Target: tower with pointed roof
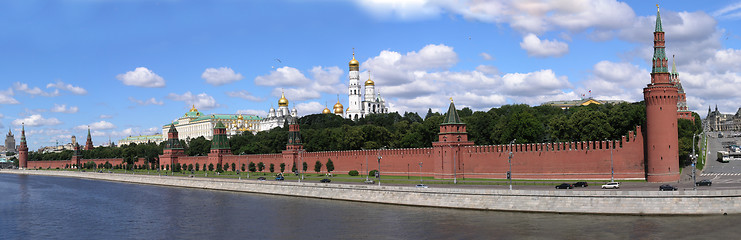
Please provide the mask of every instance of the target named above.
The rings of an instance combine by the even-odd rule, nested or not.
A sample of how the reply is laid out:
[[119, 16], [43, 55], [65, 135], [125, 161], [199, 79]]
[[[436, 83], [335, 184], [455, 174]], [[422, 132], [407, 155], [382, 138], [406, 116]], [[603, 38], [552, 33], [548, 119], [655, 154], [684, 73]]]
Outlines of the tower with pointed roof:
[[90, 128], [88, 128], [87, 138], [86, 143], [84, 150], [90, 150], [94, 148], [93, 145], [92, 141], [91, 136]]
[[434, 152], [441, 156], [440, 161], [435, 161], [435, 170], [436, 178], [454, 178], [457, 174], [462, 172], [461, 169], [462, 162], [461, 161], [461, 149], [466, 146], [470, 146], [474, 145], [474, 142], [468, 140], [468, 136], [466, 130], [466, 124], [461, 121], [456, 109], [452, 98], [447, 112], [440, 126], [440, 131], [438, 134], [438, 141], [433, 143]]
[[22, 124], [22, 128], [20, 146], [19, 144], [18, 150], [19, 168], [22, 169], [26, 169], [28, 166], [27, 161], [28, 163], [28, 150], [25, 133], [25, 128], [24, 124]]
[[6, 151], [11, 152], [17, 152], [15, 144], [15, 139], [13, 133], [12, 134], [10, 127], [8, 133], [6, 136], [5, 143]]
[[226, 127], [219, 120], [213, 129], [213, 136], [211, 149], [209, 155], [208, 153], [209, 162], [215, 163], [222, 164], [223, 155], [231, 155], [231, 150], [227, 136]]
[[300, 131], [298, 122], [298, 118], [292, 116], [288, 121], [288, 126], [289, 130], [288, 135], [288, 141], [285, 149], [282, 153], [283, 162], [288, 169], [295, 169], [290, 166], [295, 166], [297, 170], [303, 159], [301, 155], [303, 151], [303, 143], [300, 136]]
[[654, 51], [652, 62], [651, 83], [644, 88], [644, 97], [646, 108], [646, 164], [647, 182], [670, 182], [679, 180], [678, 136], [677, 123], [677, 115], [678, 90], [672, 81], [672, 76], [668, 70], [668, 62], [665, 51], [665, 40], [659, 11], [657, 7], [656, 25], [654, 35]]
[[686, 99], [686, 94], [682, 86], [681, 81], [679, 77], [679, 74], [676, 69], [676, 61], [673, 55], [672, 68], [670, 75], [671, 80], [674, 84], [678, 91], [678, 99], [677, 103], [678, 119], [686, 119], [694, 122], [695, 120], [690, 110], [688, 110]]
[[371, 78], [369, 70], [368, 79], [361, 85], [359, 78], [359, 62], [356, 60], [353, 51], [353, 57], [349, 64], [349, 74], [348, 97], [349, 105], [344, 113], [340, 111], [335, 110], [335, 113], [348, 119], [357, 120], [364, 117], [369, 114], [388, 113], [388, 108], [385, 101], [375, 87], [375, 83]]
[[178, 157], [184, 155], [184, 149], [181, 144], [179, 139], [178, 132], [174, 124], [171, 124], [167, 135], [168, 135], [167, 141], [163, 149], [163, 155], [160, 155], [160, 159], [159, 166], [157, 166], [161, 169], [165, 169], [166, 164], [167, 165], [171, 166], [178, 163]]

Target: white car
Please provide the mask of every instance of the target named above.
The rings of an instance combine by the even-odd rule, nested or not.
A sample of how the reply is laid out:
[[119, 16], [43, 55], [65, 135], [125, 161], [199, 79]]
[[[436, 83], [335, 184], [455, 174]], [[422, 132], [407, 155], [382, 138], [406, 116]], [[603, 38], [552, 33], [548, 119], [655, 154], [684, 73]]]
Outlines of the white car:
[[619, 182], [609, 182], [607, 183], [603, 185], [602, 184], [602, 189], [619, 189], [620, 186]]
[[417, 184], [416, 187], [419, 188], [428, 188], [428, 186], [424, 184]]

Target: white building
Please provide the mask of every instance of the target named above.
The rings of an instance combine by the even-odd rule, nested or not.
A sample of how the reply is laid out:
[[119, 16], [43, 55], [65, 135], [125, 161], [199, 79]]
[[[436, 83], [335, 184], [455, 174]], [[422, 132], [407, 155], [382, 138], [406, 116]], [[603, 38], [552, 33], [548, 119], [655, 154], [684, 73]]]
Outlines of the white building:
[[288, 106], [289, 102], [286, 98], [283, 92], [278, 102], [279, 107], [277, 111], [271, 106], [267, 117], [261, 120], [258, 125], [257, 131], [267, 131], [276, 127], [283, 127], [284, 122], [286, 121], [288, 117], [297, 117], [297, 111], [295, 107], [289, 112]]
[[[346, 112], [345, 117], [354, 120], [364, 117], [369, 114], [384, 113], [388, 113], [388, 109], [385, 100], [375, 88], [375, 83], [370, 77], [370, 70], [368, 80], [364, 82], [364, 92], [361, 88], [359, 77], [359, 63], [355, 58], [353, 52], [353, 58], [349, 63], [349, 90], [348, 94], [349, 105]], [[342, 105], [338, 102], [335, 106], [335, 114], [336, 114], [341, 115]], [[340, 109], [339, 114], [337, 109], [339, 103]]]
[[[140, 144], [154, 143], [158, 144], [164, 141], [163, 135], [156, 134], [154, 135], [149, 135], [131, 136], [121, 139], [118, 144], [121, 146], [131, 144], [131, 143]], [[109, 142], [108, 147], [112, 144]]]
[[[227, 135], [236, 135], [248, 131], [253, 133], [259, 132], [260, 121], [263, 119], [258, 116], [250, 115], [243, 116], [242, 114], [211, 114], [207, 115], [200, 112], [193, 106], [190, 110], [181, 117], [171, 123], [176, 127], [179, 134], [179, 139], [188, 140], [202, 136], [209, 140], [213, 138], [213, 128], [217, 122], [222, 122], [227, 128]], [[166, 140], [167, 133], [171, 124], [166, 124], [162, 126], [162, 141]], [[120, 140], [119, 145], [124, 144]]]

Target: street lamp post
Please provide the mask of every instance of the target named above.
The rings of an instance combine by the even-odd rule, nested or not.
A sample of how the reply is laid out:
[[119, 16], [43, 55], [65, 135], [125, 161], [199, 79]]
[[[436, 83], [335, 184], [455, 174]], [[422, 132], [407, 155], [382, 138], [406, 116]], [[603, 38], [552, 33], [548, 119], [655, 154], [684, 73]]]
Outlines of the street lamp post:
[[611, 168], [611, 182], [614, 182], [614, 169], [613, 154], [613, 150], [614, 146], [610, 146], [610, 150], [611, 156], [610, 154]]
[[697, 136], [697, 134], [694, 134], [693, 137], [692, 146], [692, 150], [693, 150], [691, 155], [692, 163], [692, 170], [693, 186], [693, 190], [696, 190], [697, 185], [696, 180], [696, 164], [697, 156], [695, 152], [695, 139]]
[[422, 168], [423, 162], [419, 162], [420, 172], [419, 171], [420, 180], [420, 184], [422, 184]]
[[410, 179], [409, 170], [410, 172], [409, 168], [410, 170], [410, 165], [408, 162], [407, 166], [408, 164], [407, 176], [408, 174], [408, 179]]
[[512, 146], [516, 139], [514, 139], [510, 142], [510, 146], [509, 148], [510, 150], [508, 162], [509, 162], [509, 170], [507, 173], [507, 177], [509, 181], [509, 190], [512, 190], [512, 178], [511, 180], [512, 161], [513, 153]]
[[385, 146], [384, 146], [378, 150], [378, 168], [377, 173], [376, 171], [378, 181], [378, 185], [381, 186], [380, 176], [380, 166], [381, 168], [380, 162], [382, 158], [382, 156], [380, 154], [381, 150], [385, 149], [387, 147]]

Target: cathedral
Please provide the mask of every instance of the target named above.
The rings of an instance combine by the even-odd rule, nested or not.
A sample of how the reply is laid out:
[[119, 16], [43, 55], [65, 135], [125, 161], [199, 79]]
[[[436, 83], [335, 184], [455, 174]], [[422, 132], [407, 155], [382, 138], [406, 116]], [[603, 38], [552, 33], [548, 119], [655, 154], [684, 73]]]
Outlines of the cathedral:
[[[349, 90], [348, 94], [349, 104], [344, 117], [349, 119], [356, 120], [370, 114], [384, 113], [388, 113], [388, 109], [385, 100], [375, 88], [375, 83], [370, 77], [370, 70], [369, 73], [369, 78], [364, 83], [364, 89], [361, 89], [359, 70], [359, 63], [355, 58], [353, 52], [353, 57], [349, 64]], [[339, 102], [334, 105], [335, 109], [334, 113], [341, 116], [344, 115], [342, 111], [343, 107]]]
[[295, 107], [289, 112], [288, 106], [289, 102], [286, 98], [283, 92], [278, 102], [279, 107], [277, 110], [272, 107], [269, 110], [268, 116], [259, 122], [257, 131], [266, 131], [272, 129], [276, 127], [283, 127], [283, 125], [288, 119], [288, 117], [297, 117], [297, 111]]

